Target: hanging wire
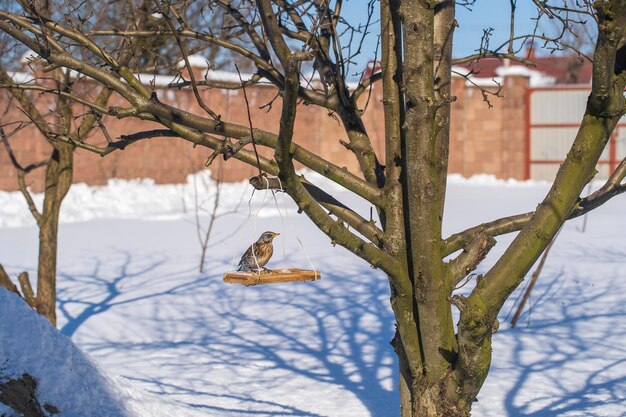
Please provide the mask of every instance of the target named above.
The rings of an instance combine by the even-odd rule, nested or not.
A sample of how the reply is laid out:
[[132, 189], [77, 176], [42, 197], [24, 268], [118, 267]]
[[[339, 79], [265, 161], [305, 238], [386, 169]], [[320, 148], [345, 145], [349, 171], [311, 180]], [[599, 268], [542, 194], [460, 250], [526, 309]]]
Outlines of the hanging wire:
[[238, 236], [236, 245], [234, 246], [230, 266], [228, 271], [233, 271], [234, 265], [241, 241], [241, 240], [246, 229], [247, 225], [250, 220], [252, 212], [252, 208], [251, 203], [255, 194], [255, 190], [253, 189], [250, 199], [248, 201], [248, 213], [247, 217], [242, 226]]
[[277, 176], [279, 183], [280, 189], [283, 193], [283, 206], [286, 212], [287, 222], [292, 233], [296, 238], [304, 252], [308, 262], [314, 272], [314, 276], [317, 277], [318, 273], [317, 270], [313, 264], [307, 251], [304, 245], [295, 230], [292, 223], [291, 224], [291, 219], [287, 209], [287, 201], [282, 184], [281, 180]]
[[[234, 247], [229, 271], [233, 271], [236, 259], [237, 254], [239, 251], [241, 240], [246, 229], [246, 227], [252, 216], [252, 201], [256, 190], [254, 188], [250, 198], [248, 201], [248, 215], [240, 232], [238, 237], [236, 246]], [[265, 204], [267, 197], [267, 193], [265, 193], [254, 218], [252, 235], [256, 237], [257, 223], [258, 217], [261, 211]], [[258, 267], [258, 261], [253, 247], [252, 251], [255, 261], [255, 263]], [[266, 190], [269, 190], [269, 181], [264, 177], [266, 181]]]
[[[249, 102], [246, 91], [245, 84], [243, 80], [239, 69], [236, 63], [235, 66], [241, 85], [246, 106], [248, 120], [251, 140], [252, 140], [253, 149], [256, 157], [257, 167], [259, 172], [259, 176], [263, 176], [263, 171], [262, 173], [261, 165], [256, 143], [252, 121]], [[268, 186], [269, 189], [269, 183]]]
[[[286, 222], [289, 229], [298, 242], [304, 253], [311, 268], [314, 272], [314, 276], [318, 277], [318, 272], [312, 262], [307, 250], [302, 241], [299, 237], [292, 223], [287, 206], [288, 204], [284, 189], [282, 185], [282, 181], [277, 177], [280, 189], [276, 191], [270, 189], [267, 177], [263, 176], [266, 183], [266, 191], [259, 207], [254, 216], [253, 229], [252, 235], [256, 237], [258, 218], [261, 210], [264, 208], [267, 197], [267, 191], [270, 191], [274, 200], [283, 228]], [[248, 214], [237, 240], [237, 244], [234, 248], [233, 255], [231, 259], [230, 270], [232, 271], [234, 267], [236, 256], [239, 251], [242, 236], [252, 215], [252, 202], [256, 189], [254, 189], [248, 203]], [[284, 270], [288, 270], [285, 243], [284, 238], [282, 244]], [[283, 207], [281, 211], [276, 194], [279, 190], [283, 196]], [[252, 253], [256, 264], [258, 267], [258, 260], [255, 253], [253, 243], [252, 248]], [[261, 274], [259, 270], [257, 280], [259, 280]], [[287, 220], [285, 223], [285, 216]]]
[[[269, 189], [269, 181], [267, 177], [263, 176], [266, 182], [266, 192], [263, 197], [261, 204], [254, 218], [253, 229], [253, 237], [257, 236], [257, 227], [258, 217], [261, 211], [265, 205], [265, 202], [267, 198], [267, 192]], [[252, 242], [251, 248], [256, 267], [258, 268], [258, 276], [257, 280], [260, 279], [261, 272], [261, 268], [258, 261], [255, 251], [255, 246]]]
[[[279, 191], [271, 190], [275, 205], [280, 217], [283, 230], [285, 229], [285, 223], [284, 218], [279, 205], [276, 195], [276, 193]], [[283, 264], [283, 270], [288, 270], [287, 264], [286, 251], [285, 240], [286, 242], [285, 236], [282, 240]], [[281, 188], [279, 192], [284, 192], [282, 188], [282, 183], [280, 183], [280, 179], [278, 179]], [[287, 210], [286, 207], [282, 207], [284, 208], [286, 214]]]

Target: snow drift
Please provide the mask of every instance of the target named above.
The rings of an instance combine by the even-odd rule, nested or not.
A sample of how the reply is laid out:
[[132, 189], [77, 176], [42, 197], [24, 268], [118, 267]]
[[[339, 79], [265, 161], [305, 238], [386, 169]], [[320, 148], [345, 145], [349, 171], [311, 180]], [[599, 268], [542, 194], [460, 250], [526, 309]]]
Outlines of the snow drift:
[[[175, 407], [137, 390], [127, 381], [109, 374], [72, 343], [71, 339], [61, 334], [43, 318], [30, 309], [27, 304], [16, 295], [0, 287], [0, 370], [0, 385], [10, 380], [20, 380], [27, 374], [33, 378], [36, 384], [35, 396], [43, 415], [52, 415], [45, 408], [58, 412], [54, 416], [65, 417], [91, 417], [182, 416], [193, 415], [193, 413], [185, 413], [185, 406]], [[0, 415], [17, 416], [20, 415], [6, 405], [0, 404]]]

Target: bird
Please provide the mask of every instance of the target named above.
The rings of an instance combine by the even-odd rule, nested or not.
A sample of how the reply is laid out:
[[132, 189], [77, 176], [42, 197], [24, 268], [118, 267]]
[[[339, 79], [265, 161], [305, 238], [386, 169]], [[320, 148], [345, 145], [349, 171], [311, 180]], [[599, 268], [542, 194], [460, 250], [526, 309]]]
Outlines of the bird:
[[251, 272], [258, 271], [262, 269], [266, 270], [265, 266], [270, 259], [273, 253], [273, 249], [272, 240], [280, 234], [266, 230], [258, 239], [255, 243], [254, 243], [246, 250], [241, 259], [238, 266], [238, 271], [247, 272]]

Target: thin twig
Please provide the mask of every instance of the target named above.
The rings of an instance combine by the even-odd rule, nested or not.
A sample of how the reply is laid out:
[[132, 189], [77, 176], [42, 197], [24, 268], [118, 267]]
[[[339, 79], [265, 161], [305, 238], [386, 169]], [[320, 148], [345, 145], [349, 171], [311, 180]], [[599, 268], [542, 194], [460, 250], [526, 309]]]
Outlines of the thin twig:
[[[210, 238], [212, 234], [215, 222], [218, 216], [217, 213], [219, 207], [222, 182], [223, 168], [223, 163], [218, 166], [216, 181], [216, 190], [210, 215], [208, 227], [204, 235], [200, 240], [201, 250], [201, 256], [199, 268], [199, 272], [203, 274], [207, 249], [208, 247]], [[199, 228], [199, 218], [196, 214], [197, 227]]]
[[550, 251], [560, 232], [560, 229], [550, 243], [546, 248], [538, 265], [536, 269], [533, 273], [529, 284], [511, 321], [511, 327], [515, 327], [517, 322], [532, 291], [544, 266], [548, 255]]
[[241, 76], [241, 73], [236, 63], [235, 67], [241, 84], [245, 102], [246, 106], [248, 120], [250, 131], [250, 137], [252, 141], [253, 147], [257, 162], [257, 166], [259, 171], [259, 175], [263, 175], [255, 138], [251, 115], [249, 102], [244, 82]]
[[[582, 232], [583, 233], [587, 232], [586, 231], [588, 215], [588, 213], [585, 213], [583, 217]], [[588, 186], [587, 192], [587, 196], [591, 194], [591, 190], [592, 182], [590, 182]]]

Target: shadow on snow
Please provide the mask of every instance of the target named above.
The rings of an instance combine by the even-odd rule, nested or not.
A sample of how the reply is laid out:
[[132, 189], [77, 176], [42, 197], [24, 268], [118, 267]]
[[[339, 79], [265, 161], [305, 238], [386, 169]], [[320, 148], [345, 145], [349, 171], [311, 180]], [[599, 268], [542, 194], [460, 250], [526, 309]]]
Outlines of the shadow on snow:
[[[199, 275], [185, 263], [180, 270], [172, 270], [172, 261], [166, 256], [153, 255], [142, 257], [127, 252], [116, 251], [91, 257], [89, 272], [73, 273], [61, 272], [58, 296], [59, 310], [66, 321], [60, 331], [72, 337], [90, 320], [106, 312], [107, 324], [143, 330], [141, 337], [115, 337], [122, 329], [108, 328], [105, 338], [79, 338], [82, 347], [96, 356], [113, 353], [147, 361], [158, 370], [153, 374], [129, 371], [128, 379], [139, 380], [152, 391], [177, 399], [191, 406], [216, 411], [222, 414], [309, 416], [319, 415], [294, 407], [289, 397], [298, 393], [289, 391], [309, 387], [313, 381], [350, 391], [373, 416], [398, 414], [397, 379], [395, 356], [389, 344], [393, 331], [393, 317], [388, 305], [389, 291], [385, 276], [366, 267], [348, 266], [344, 272], [322, 271], [323, 278], [320, 282], [248, 287], [224, 284], [220, 275]], [[285, 397], [262, 398], [264, 390], [258, 387], [269, 387], [286, 393]], [[215, 262], [206, 270], [225, 271], [229, 265]], [[95, 322], [84, 330], [97, 335]], [[235, 382], [238, 389], [229, 388]]]
[[[623, 267], [626, 261], [626, 252], [596, 248], [581, 248], [568, 255], [574, 259], [578, 257], [588, 260], [589, 274], [584, 273], [585, 268], [565, 268], [555, 273], [544, 273], [532, 294], [537, 296], [531, 310], [532, 317], [528, 310], [521, 316], [516, 329], [509, 328], [494, 336], [507, 339], [507, 348], [512, 349], [512, 358], [509, 371], [499, 370], [509, 374], [508, 380], [515, 374], [513, 387], [507, 392], [504, 405], [509, 416], [545, 417], [591, 415], [614, 408], [619, 415], [626, 405], [626, 347], [623, 342], [626, 338], [626, 306], [618, 300], [623, 298], [612, 295], [626, 291], [625, 273]], [[597, 281], [588, 280], [590, 276], [597, 277]]]
[[[58, 307], [66, 321], [61, 332], [73, 336], [89, 321], [106, 312], [114, 329], [106, 331], [108, 339], [89, 337], [80, 345], [93, 354], [122, 356], [115, 365], [128, 363], [128, 379], [137, 380], [154, 392], [221, 415], [320, 416], [303, 408], [307, 401], [294, 401], [292, 396], [305, 395], [314, 381], [323, 393], [327, 385], [351, 392], [373, 416], [398, 414], [396, 357], [388, 343], [393, 334], [393, 317], [388, 305], [389, 290], [386, 279], [379, 272], [351, 263], [340, 272], [322, 270], [323, 279], [318, 282], [245, 287], [223, 284], [220, 274], [200, 275], [186, 263], [177, 263], [164, 255], [137, 256], [126, 252], [92, 256], [89, 273], [61, 273]], [[626, 348], [622, 341], [626, 339], [624, 320], [606, 320], [626, 316], [626, 307], [610, 294], [626, 290], [620, 265], [626, 260], [626, 254], [604, 252], [595, 258], [607, 271], [596, 285], [577, 275], [582, 271], [545, 272], [534, 291], [532, 317], [524, 312], [516, 329], [502, 329], [494, 338], [498, 350], [504, 349], [512, 356], [508, 362], [495, 359], [491, 378], [514, 379], [503, 400], [508, 416], [547, 417], [595, 413], [597, 407], [623, 407], [626, 402]], [[149, 362], [153, 372], [132, 369], [138, 359]], [[114, 337], [127, 325], [141, 337]], [[226, 271], [227, 263], [212, 261], [208, 271]], [[594, 253], [578, 253], [570, 255], [594, 258]], [[307, 394], [314, 400], [316, 392]]]

